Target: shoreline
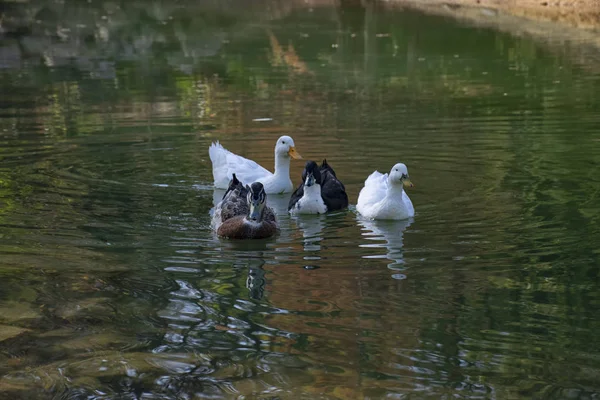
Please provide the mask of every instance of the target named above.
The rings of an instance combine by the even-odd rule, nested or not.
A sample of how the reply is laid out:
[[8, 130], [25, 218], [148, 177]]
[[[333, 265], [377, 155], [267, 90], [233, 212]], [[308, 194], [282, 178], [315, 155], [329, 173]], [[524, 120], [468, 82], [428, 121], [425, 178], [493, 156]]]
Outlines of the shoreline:
[[[426, 14], [453, 19], [469, 26], [491, 29], [517, 36], [530, 37], [544, 44], [550, 51], [557, 51], [557, 47], [572, 54], [574, 62], [598, 70], [590, 65], [600, 65], [600, 0], [547, 1], [555, 5], [541, 6], [546, 0], [533, 1], [529, 0], [383, 0], [378, 3], [384, 7], [415, 10]], [[542, 6], [548, 13], [538, 12]], [[576, 5], [581, 5], [581, 9], [574, 10]], [[573, 21], [589, 21], [584, 24]], [[563, 17], [558, 17], [556, 13], [562, 13]], [[526, 8], [515, 4], [528, 5]]]
[[392, 6], [403, 6], [436, 14], [467, 18], [488, 19], [498, 16], [526, 19], [534, 22], [551, 23], [559, 27], [568, 27], [600, 33], [600, 0], [594, 0], [384, 0], [383, 3]]

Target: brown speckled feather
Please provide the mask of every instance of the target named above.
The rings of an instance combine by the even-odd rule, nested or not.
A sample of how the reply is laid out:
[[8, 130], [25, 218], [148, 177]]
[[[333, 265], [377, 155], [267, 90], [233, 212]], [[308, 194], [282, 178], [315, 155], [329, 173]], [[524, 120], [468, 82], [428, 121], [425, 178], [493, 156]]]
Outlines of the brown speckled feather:
[[221, 214], [221, 223], [236, 216], [244, 216], [248, 214], [249, 208], [246, 197], [246, 191], [244, 188], [244, 193], [241, 193], [237, 188], [227, 192], [220, 204]]
[[278, 228], [274, 211], [270, 207], [265, 206], [263, 217], [260, 222], [248, 221], [247, 217], [250, 208], [247, 201], [248, 189], [238, 180], [234, 174], [229, 186], [221, 201], [217, 206], [219, 208], [220, 220], [217, 230], [217, 235], [233, 239], [257, 239], [270, 237], [276, 233]]
[[[248, 191], [244, 185], [238, 180], [234, 174], [229, 186], [229, 187], [224, 195], [222, 200], [219, 204], [220, 210], [221, 222], [224, 222], [231, 218], [238, 216], [246, 216], [249, 211], [249, 206], [247, 202], [247, 195]], [[271, 207], [267, 206], [264, 211], [264, 220], [275, 223], [276, 221], [274, 212]]]

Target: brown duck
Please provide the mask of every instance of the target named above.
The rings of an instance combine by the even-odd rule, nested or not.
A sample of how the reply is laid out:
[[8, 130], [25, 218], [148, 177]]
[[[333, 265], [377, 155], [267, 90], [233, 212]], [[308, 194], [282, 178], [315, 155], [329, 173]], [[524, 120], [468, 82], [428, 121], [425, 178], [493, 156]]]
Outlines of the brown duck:
[[248, 186], [244, 186], [233, 173], [233, 177], [226, 192], [221, 201], [217, 206], [214, 218], [216, 219], [217, 233], [220, 236], [233, 239], [258, 239], [271, 237], [277, 232], [278, 228], [274, 212], [271, 208], [266, 205], [266, 194], [263, 185], [259, 182], [255, 182]]

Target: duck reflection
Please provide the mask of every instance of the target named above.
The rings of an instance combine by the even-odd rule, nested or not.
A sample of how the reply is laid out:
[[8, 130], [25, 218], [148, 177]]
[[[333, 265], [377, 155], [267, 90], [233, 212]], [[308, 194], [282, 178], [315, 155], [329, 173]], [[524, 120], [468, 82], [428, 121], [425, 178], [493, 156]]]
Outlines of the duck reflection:
[[[156, 314], [168, 324], [161, 344], [154, 351], [161, 352], [182, 346], [217, 346], [236, 348], [241, 344], [252, 347], [258, 340], [247, 332], [248, 314], [241, 319], [240, 314], [255, 312], [258, 303], [246, 300], [263, 300], [266, 284], [265, 272], [263, 268], [265, 262], [261, 251], [248, 251], [245, 258], [239, 257], [231, 264], [219, 269], [219, 264], [215, 264], [214, 270], [207, 270], [200, 279], [197, 274], [174, 272], [173, 287], [168, 296], [168, 303]], [[247, 296], [241, 295], [232, 305], [230, 295], [237, 292], [236, 283], [245, 276]], [[228, 274], [228, 284], [223, 284], [224, 274]], [[240, 287], [240, 292], [244, 293], [244, 289]], [[220, 333], [213, 337], [215, 331]]]
[[261, 300], [263, 297], [266, 283], [265, 272], [263, 268], [264, 261], [259, 265], [248, 265], [248, 275], [246, 281], [246, 287], [248, 290], [248, 294], [251, 299], [257, 300]]
[[357, 219], [362, 228], [362, 236], [367, 241], [359, 246], [365, 248], [386, 248], [386, 255], [376, 255], [362, 256], [365, 258], [386, 258], [394, 262], [388, 264], [388, 268], [394, 271], [392, 277], [396, 279], [405, 279], [404, 273], [405, 265], [403, 254], [403, 235], [406, 228], [410, 226], [414, 220], [412, 219], [392, 221], [394, 220], [369, 220], [358, 216]]
[[321, 250], [322, 232], [325, 226], [325, 215], [304, 215], [306, 216], [292, 217], [295, 223], [302, 233], [304, 251], [309, 252], [317, 252]]

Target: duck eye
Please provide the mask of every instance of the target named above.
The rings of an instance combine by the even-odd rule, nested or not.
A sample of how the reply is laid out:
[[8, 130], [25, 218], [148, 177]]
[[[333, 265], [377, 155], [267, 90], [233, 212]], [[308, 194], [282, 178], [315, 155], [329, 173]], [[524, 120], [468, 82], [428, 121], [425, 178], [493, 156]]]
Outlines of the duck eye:
[[285, 144], [285, 141], [282, 141], [282, 144]]

